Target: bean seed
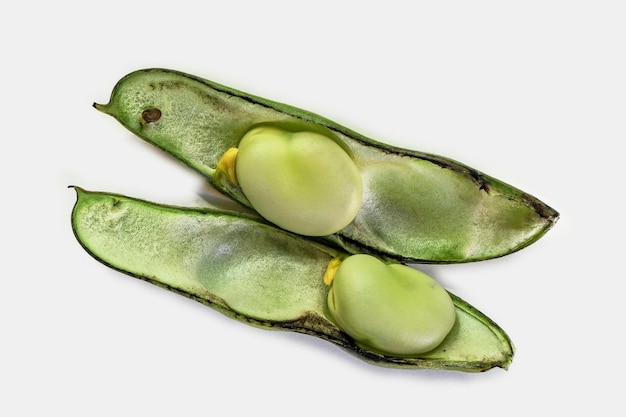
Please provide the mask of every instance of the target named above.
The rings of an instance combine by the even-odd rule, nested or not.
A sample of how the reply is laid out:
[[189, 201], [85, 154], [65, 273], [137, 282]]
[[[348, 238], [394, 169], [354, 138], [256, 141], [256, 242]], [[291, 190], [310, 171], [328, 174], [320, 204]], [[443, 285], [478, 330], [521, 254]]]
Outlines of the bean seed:
[[427, 275], [411, 267], [399, 264], [386, 264], [370, 255], [353, 255], [344, 260], [336, 271], [328, 296], [328, 305], [334, 319], [340, 327], [360, 344], [378, 351], [399, 355], [414, 355], [428, 352], [439, 346], [451, 330], [455, 322], [455, 307], [447, 291], [433, 279]]
[[280, 227], [293, 232], [310, 236], [322, 236], [337, 232], [349, 224], [354, 218], [359, 210], [362, 199], [362, 184], [359, 171], [347, 153], [333, 140], [319, 133], [306, 131], [291, 132], [275, 127], [263, 126], [252, 129], [242, 138], [237, 155], [235, 171], [238, 183], [255, 210], [267, 219]]

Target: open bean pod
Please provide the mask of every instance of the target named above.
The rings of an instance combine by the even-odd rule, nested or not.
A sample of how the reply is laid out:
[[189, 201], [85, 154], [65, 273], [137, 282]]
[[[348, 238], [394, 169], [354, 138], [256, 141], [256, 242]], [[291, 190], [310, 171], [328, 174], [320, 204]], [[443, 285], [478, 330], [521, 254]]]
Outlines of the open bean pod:
[[492, 321], [460, 298], [450, 294], [456, 310], [454, 326], [442, 343], [433, 350], [416, 356], [397, 356], [371, 351], [358, 345], [332, 321], [327, 302], [329, 289], [323, 278], [329, 261], [346, 253], [274, 227], [253, 216], [211, 209], [197, 209], [165, 206], [118, 195], [86, 191], [76, 187], [77, 200], [72, 213], [72, 227], [79, 242], [94, 258], [110, 267], [203, 303], [237, 320], [263, 328], [282, 329], [311, 335], [327, 340], [370, 363], [387, 367], [436, 369], [478, 372], [496, 367], [507, 368], [512, 360], [513, 347], [506, 333]]
[[241, 92], [198, 77], [171, 70], [147, 69], [134, 72], [121, 79], [114, 88], [108, 105], [94, 104], [96, 108], [114, 117], [131, 131], [203, 174], [219, 190], [245, 205], [251, 204], [237, 184], [215, 171], [226, 150], [237, 146], [246, 133], [259, 124], [285, 123], [298, 124], [307, 131], [330, 132], [345, 145], [358, 168], [363, 182], [363, 202], [353, 221], [338, 232], [322, 237], [325, 241], [353, 253], [368, 253], [405, 262], [420, 263], [460, 263], [495, 258], [514, 252], [534, 242], [546, 233], [558, 219], [558, 213], [536, 198], [518, 189], [467, 166], [444, 157], [385, 145], [310, 112]]

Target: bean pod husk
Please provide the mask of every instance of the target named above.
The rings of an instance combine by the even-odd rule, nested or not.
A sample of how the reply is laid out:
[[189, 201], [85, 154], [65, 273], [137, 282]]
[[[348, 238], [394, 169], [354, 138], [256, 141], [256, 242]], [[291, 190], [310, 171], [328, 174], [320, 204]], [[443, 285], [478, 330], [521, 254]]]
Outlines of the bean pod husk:
[[352, 253], [369, 253], [384, 258], [413, 263], [461, 263], [496, 258], [518, 251], [539, 239], [556, 223], [559, 213], [532, 195], [468, 166], [445, 157], [391, 146], [367, 137], [311, 112], [239, 91], [199, 77], [167, 69], [147, 69], [130, 73], [119, 81], [113, 90], [108, 104], [93, 104], [96, 108], [114, 117], [136, 135], [170, 154], [205, 176], [214, 187], [246, 206], [251, 206], [239, 187], [215, 172], [221, 156], [230, 148], [236, 147], [244, 134], [258, 124], [291, 123], [313, 131], [332, 132], [349, 150], [362, 175], [364, 192], [362, 206], [353, 222], [338, 232], [322, 238], [325, 243]]
[[72, 228], [77, 239], [89, 254], [109, 267], [203, 303], [239, 321], [262, 328], [287, 330], [307, 334], [327, 340], [367, 362], [386, 367], [452, 370], [470, 372], [484, 371], [495, 367], [508, 368], [513, 356], [513, 347], [509, 338], [499, 326], [479, 311], [455, 295], [451, 294], [456, 310], [456, 323], [441, 345], [429, 352], [412, 357], [381, 354], [360, 347], [330, 320], [327, 302], [328, 290], [322, 279], [329, 260], [347, 253], [277, 228], [252, 215], [213, 209], [187, 208], [162, 205], [114, 194], [92, 192], [76, 187], [77, 198], [72, 214]]

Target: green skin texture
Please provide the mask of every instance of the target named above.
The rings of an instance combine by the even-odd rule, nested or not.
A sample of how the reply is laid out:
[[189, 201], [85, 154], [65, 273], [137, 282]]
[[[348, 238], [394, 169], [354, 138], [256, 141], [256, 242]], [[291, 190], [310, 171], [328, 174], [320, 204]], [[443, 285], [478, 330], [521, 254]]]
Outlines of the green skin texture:
[[346, 227], [358, 213], [362, 199], [362, 183], [359, 170], [348, 155], [333, 139], [315, 132], [305, 131], [292, 132], [272, 126], [260, 126], [247, 133], [240, 142], [236, 160], [236, 176], [241, 189], [256, 211], [268, 220], [280, 227], [293, 232], [309, 236], [321, 236], [334, 233]]
[[431, 351], [441, 343], [451, 330], [455, 322], [455, 306], [446, 290], [433, 279], [420, 271], [401, 264], [393, 264], [387, 265], [378, 259], [369, 255], [357, 254], [349, 257], [342, 262], [335, 275], [328, 296], [329, 310], [335, 322], [360, 345], [377, 351], [400, 355], [415, 355]]
[[[363, 201], [355, 220], [338, 232], [321, 238], [324, 242], [354, 253], [369, 253], [378, 257], [413, 263], [455, 263], [476, 261], [500, 257], [522, 249], [543, 236], [559, 218], [557, 212], [533, 196], [458, 162], [439, 156], [385, 145], [310, 112], [238, 91], [198, 77], [167, 69], [148, 69], [134, 72], [121, 79], [114, 88], [108, 105], [94, 104], [97, 109], [112, 116], [133, 133], [168, 153], [205, 176], [214, 187], [246, 206], [251, 206], [241, 189], [216, 172], [217, 163], [227, 149], [237, 147], [244, 134], [258, 124], [291, 124], [301, 126], [302, 130], [330, 132], [347, 148], [360, 172], [363, 183]], [[160, 109], [160, 118], [142, 116], [147, 109]]]
[[322, 281], [329, 260], [347, 253], [271, 226], [256, 216], [213, 209], [195, 209], [160, 205], [119, 195], [93, 192], [76, 187], [77, 200], [72, 213], [72, 227], [78, 241], [95, 259], [112, 268], [203, 303], [239, 321], [263, 328], [287, 330], [311, 335], [331, 342], [369, 363], [387, 367], [434, 369], [478, 372], [498, 367], [507, 369], [513, 357], [513, 347], [509, 338], [499, 326], [460, 298], [450, 294], [455, 307], [456, 319], [453, 328], [441, 344], [430, 352], [413, 356], [385, 354], [360, 346], [333, 322], [327, 302], [329, 288]]

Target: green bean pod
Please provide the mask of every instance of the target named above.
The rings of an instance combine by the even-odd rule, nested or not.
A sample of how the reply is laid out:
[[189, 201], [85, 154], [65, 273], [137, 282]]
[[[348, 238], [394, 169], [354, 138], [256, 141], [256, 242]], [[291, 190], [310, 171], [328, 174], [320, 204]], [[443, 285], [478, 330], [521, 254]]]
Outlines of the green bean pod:
[[451, 294], [456, 312], [456, 320], [453, 328], [441, 344], [432, 351], [415, 356], [395, 356], [371, 351], [358, 345], [331, 320], [327, 300], [329, 288], [324, 282], [324, 273], [331, 260], [346, 253], [269, 225], [261, 219], [246, 214], [208, 209], [195, 209], [160, 205], [123, 196], [89, 191], [76, 187], [77, 200], [72, 213], [72, 227], [78, 241], [94, 258], [112, 268], [203, 303], [235, 319], [257, 327], [292, 331], [312, 335], [329, 341], [369, 363], [389, 367], [435, 369], [480, 372], [496, 367], [507, 369], [513, 357], [513, 346], [504, 331], [492, 321], [463, 300]]
[[97, 109], [112, 116], [136, 135], [177, 158], [206, 177], [218, 190], [249, 207], [250, 203], [238, 186], [217, 170], [218, 163], [228, 149], [237, 147], [242, 137], [255, 126], [289, 123], [310, 131], [329, 132], [345, 145], [358, 168], [363, 181], [363, 202], [353, 221], [342, 229], [321, 239], [351, 253], [370, 253], [379, 257], [414, 263], [460, 263], [500, 257], [519, 250], [534, 242], [546, 233], [558, 219], [559, 213], [536, 198], [514, 187], [458, 162], [444, 157], [386, 145], [310, 112], [238, 91], [204, 79], [172, 70], [148, 69], [134, 72], [121, 79], [114, 88], [108, 104], [93, 104]]

